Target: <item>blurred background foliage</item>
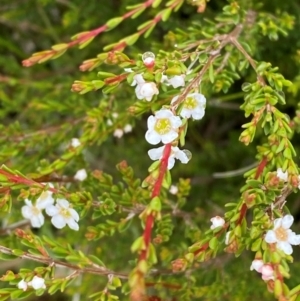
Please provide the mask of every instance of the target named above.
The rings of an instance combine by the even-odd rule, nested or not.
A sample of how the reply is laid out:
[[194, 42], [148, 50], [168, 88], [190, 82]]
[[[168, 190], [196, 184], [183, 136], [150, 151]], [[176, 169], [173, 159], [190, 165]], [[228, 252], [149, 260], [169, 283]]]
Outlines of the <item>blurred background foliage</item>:
[[[115, 167], [121, 160], [126, 160], [139, 178], [145, 179], [150, 161], [147, 152], [150, 147], [145, 140], [147, 113], [135, 120], [127, 113], [127, 108], [136, 101], [132, 88], [125, 82], [113, 95], [105, 96], [100, 90], [82, 95], [71, 92], [71, 86], [74, 80], [88, 81], [97, 78], [97, 71], [124, 72], [117, 67], [104, 65], [91, 72], [81, 73], [78, 68], [82, 61], [96, 56], [108, 44], [113, 43], [135, 31], [138, 25], [155, 15], [158, 9], [150, 9], [134, 20], [127, 20], [117, 29], [100, 35], [87, 47], [81, 50], [75, 47], [69, 50], [61, 58], [28, 68], [22, 67], [21, 61], [35, 52], [50, 48], [54, 44], [68, 42], [74, 34], [99, 27], [111, 18], [124, 14], [126, 6], [136, 4], [136, 0], [85, 1], [75, 0], [0, 0], [0, 144], [0, 163], [27, 174], [37, 172], [42, 165], [55, 160], [61, 156], [73, 137], [80, 137], [88, 114], [103, 103], [109, 103], [110, 113], [118, 112], [120, 117], [133, 125], [133, 131], [119, 139], [114, 137], [111, 130], [109, 137], [88, 143], [81, 154], [73, 158], [57, 175], [72, 177], [78, 169], [86, 168], [90, 174], [95, 169], [102, 170], [119, 180], [120, 176]], [[210, 226], [210, 217], [224, 214], [224, 205], [239, 198], [239, 188], [245, 183], [242, 174], [231, 177], [216, 177], [215, 173], [234, 171], [255, 164], [256, 145], [265, 142], [263, 135], [259, 135], [252, 144], [247, 147], [238, 141], [242, 124], [248, 121], [238, 107], [243, 103], [242, 83], [255, 80], [254, 72], [249, 69], [229, 90], [227, 94], [221, 92], [207, 96], [207, 106], [205, 118], [199, 122], [191, 122], [188, 131], [186, 148], [192, 152], [194, 158], [186, 165], [177, 164], [172, 171], [174, 184], [181, 178], [191, 178], [191, 193], [183, 209], [188, 217], [188, 222], [181, 217], [171, 217], [176, 229], [167, 245], [161, 245], [158, 249], [161, 267], [165, 257], [167, 263], [181, 256]], [[266, 289], [258, 274], [249, 271], [252, 254], [247, 252], [239, 258], [226, 254], [199, 266], [190, 280], [193, 300], [273, 300], [272, 296]], [[296, 1], [259, 1], [238, 1], [267, 14], [281, 15], [285, 13], [295, 16], [295, 24], [286, 37], [280, 35], [276, 41], [257, 31], [256, 48], [252, 51], [254, 59], [271, 62], [273, 66], [278, 66], [283, 75], [295, 84], [285, 92], [287, 105], [280, 109], [294, 119], [298, 108], [300, 83], [300, 3]], [[213, 18], [227, 2], [216, 0], [209, 2], [203, 14], [197, 13], [195, 7], [186, 4], [165, 23], [159, 23], [149, 38], [142, 38], [133, 46], [126, 49], [125, 53], [131, 58], [146, 51], [172, 50], [168, 36], [176, 32], [176, 28], [183, 30], [195, 22], [203, 22], [204, 18]], [[128, 261], [135, 259], [130, 252], [130, 245], [141, 229], [139, 221], [135, 219], [129, 232], [104, 237], [89, 245], [112, 270], [128, 271]], [[81, 184], [67, 183], [69, 191], [83, 190], [91, 192], [96, 198], [99, 193], [96, 180]], [[297, 218], [297, 233], [300, 229], [299, 193], [289, 197], [291, 211]], [[294, 251], [296, 261], [292, 266], [292, 284], [300, 283], [300, 274], [296, 272], [300, 268], [298, 251]], [[77, 288], [72, 288], [64, 295], [49, 296], [47, 300], [71, 300]], [[20, 260], [0, 265], [2, 274], [7, 269], [19, 270]], [[87, 275], [84, 279], [99, 287], [106, 282], [99, 277]], [[67, 239], [74, 244], [85, 237], [84, 229]], [[21, 220], [21, 213], [13, 216], [2, 215], [3, 220], [13, 222]], [[169, 300], [177, 292], [162, 288], [160, 294]], [[3, 234], [0, 239], [2, 245], [9, 245], [14, 238]], [[296, 134], [292, 141], [298, 154], [300, 153], [300, 139]], [[167, 281], [175, 281], [183, 275], [166, 276]], [[37, 234], [49, 234], [51, 229], [35, 230]], [[14, 208], [19, 208], [23, 205], [15, 199], [13, 203]], [[185, 230], [190, 218], [194, 226]], [[156, 295], [155, 291], [149, 289], [150, 294]]]

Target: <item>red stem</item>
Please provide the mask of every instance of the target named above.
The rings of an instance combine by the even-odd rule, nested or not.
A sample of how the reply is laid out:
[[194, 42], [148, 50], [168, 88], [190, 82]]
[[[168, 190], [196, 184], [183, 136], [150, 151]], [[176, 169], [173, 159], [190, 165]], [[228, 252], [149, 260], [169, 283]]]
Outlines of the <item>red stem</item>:
[[[167, 169], [168, 163], [169, 158], [171, 154], [171, 144], [166, 144], [164, 150], [160, 165], [159, 175], [154, 185], [151, 197], [152, 200], [155, 197], [159, 196], [162, 185], [163, 180]], [[154, 214], [152, 213], [148, 215], [146, 219], [145, 228], [143, 236], [145, 245], [145, 247], [141, 252], [139, 259], [139, 261], [146, 260], [150, 242], [151, 242], [151, 238], [152, 230], [154, 222]]]

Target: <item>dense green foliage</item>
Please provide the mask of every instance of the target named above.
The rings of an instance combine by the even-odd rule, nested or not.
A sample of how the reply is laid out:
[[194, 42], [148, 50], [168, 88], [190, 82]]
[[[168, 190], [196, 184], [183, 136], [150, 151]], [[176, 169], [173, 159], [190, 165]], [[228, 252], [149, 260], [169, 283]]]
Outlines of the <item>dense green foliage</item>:
[[[0, 150], [0, 209], [1, 218], [0, 239], [1, 277], [0, 300], [15, 300], [24, 297], [35, 301], [35, 293], [49, 300], [87, 300], [90, 295], [92, 300], [141, 300], [145, 290], [148, 300], [298, 300], [299, 289], [290, 295], [279, 276], [285, 276], [284, 283], [291, 289], [300, 284], [299, 246], [294, 246], [294, 263], [290, 257], [268, 248], [263, 238], [268, 229], [272, 229], [273, 219], [290, 212], [295, 217], [294, 232], [300, 232], [299, 185], [300, 111], [298, 107], [300, 87], [300, 4], [296, 1], [189, 1], [145, 1], [145, 6], [135, 18], [113, 19], [138, 8], [138, 0], [108, 1], [1, 0], [0, 9], [0, 115], [1, 119]], [[153, 166], [147, 152], [154, 147], [145, 140], [148, 116], [170, 104], [171, 98], [194, 89], [206, 96], [205, 116], [200, 120], [189, 120], [184, 145], [193, 155], [187, 165], [176, 161], [175, 167], [164, 175], [164, 182], [158, 196], [153, 193], [161, 165]], [[43, 191], [51, 190], [51, 182], [54, 186], [52, 191], [55, 198], [68, 200], [80, 216], [78, 233], [68, 227], [55, 229], [48, 215], [42, 228], [33, 228], [21, 214], [25, 199], [36, 201]], [[274, 294], [271, 282], [265, 283], [257, 272], [248, 270], [256, 254], [263, 254], [265, 260], [286, 268], [276, 274], [280, 280]], [[134, 74], [143, 73], [146, 79], [157, 84], [160, 93], [150, 101], [138, 100], [132, 83]], [[105, 24], [106, 28], [89, 43], [80, 42], [72, 47], [66, 46], [76, 34], [98, 28]], [[31, 280], [35, 274], [46, 280], [46, 289], [23, 291], [16, 286], [22, 279]], [[170, 76], [186, 74], [185, 88], [174, 89], [159, 82], [163, 72]], [[148, 219], [152, 214], [155, 220], [150, 244], [145, 255], [142, 240]], [[142, 56], [147, 50], [156, 54], [155, 69], [144, 67]], [[225, 216], [226, 224], [223, 229], [210, 230], [210, 217]], [[36, 55], [46, 61], [39, 64], [33, 61], [25, 68], [21, 62], [44, 49], [51, 52]], [[287, 183], [275, 180], [277, 167], [289, 172]], [[89, 176], [83, 182], [73, 178], [76, 172], [84, 168]], [[132, 131], [118, 138], [115, 131], [127, 125], [132, 125]], [[146, 38], [140, 24], [154, 19]], [[231, 230], [234, 244], [225, 245], [225, 232]], [[180, 189], [174, 196], [169, 190], [171, 183]], [[285, 195], [287, 203], [278, 205], [280, 195]], [[72, 146], [72, 138], [80, 139], [80, 146]], [[140, 263], [145, 259], [149, 264], [144, 270]], [[125, 72], [123, 68], [132, 68], [134, 72]]]

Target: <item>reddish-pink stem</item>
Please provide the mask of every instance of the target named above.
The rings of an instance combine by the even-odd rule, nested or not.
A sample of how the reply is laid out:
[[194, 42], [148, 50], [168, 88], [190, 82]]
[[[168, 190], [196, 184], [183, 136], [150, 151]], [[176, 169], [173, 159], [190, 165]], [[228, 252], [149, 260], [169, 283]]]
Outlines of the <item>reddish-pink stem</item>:
[[[166, 144], [164, 150], [160, 165], [159, 174], [159, 175], [154, 185], [151, 197], [152, 199], [155, 197], [159, 196], [162, 185], [163, 180], [167, 169], [168, 163], [169, 158], [171, 153], [171, 144]], [[145, 247], [142, 251], [139, 258], [139, 261], [144, 260], [146, 260], [150, 242], [151, 242], [151, 238], [152, 230], [154, 222], [154, 214], [152, 213], [147, 216], [146, 220], [144, 233], [143, 235]]]

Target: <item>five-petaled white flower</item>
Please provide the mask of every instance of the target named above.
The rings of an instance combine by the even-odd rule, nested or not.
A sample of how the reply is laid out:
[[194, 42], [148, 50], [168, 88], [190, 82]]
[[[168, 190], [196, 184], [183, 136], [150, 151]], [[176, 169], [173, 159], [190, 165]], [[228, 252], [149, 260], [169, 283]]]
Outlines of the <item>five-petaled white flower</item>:
[[176, 75], [170, 78], [167, 77], [169, 76], [163, 75], [161, 79], [161, 82], [166, 84], [167, 86], [171, 85], [173, 88], [177, 88], [183, 86], [185, 86], [185, 76], [183, 75]]
[[[40, 228], [44, 223], [44, 217], [41, 211], [54, 203], [54, 199], [52, 197], [53, 192], [52, 192], [48, 190], [43, 192], [37, 200], [35, 205], [33, 205], [31, 201], [27, 199], [25, 199], [25, 201], [26, 205], [21, 208], [22, 216], [30, 221], [33, 228]], [[49, 184], [50, 187], [53, 187], [53, 185]]]
[[79, 139], [77, 138], [72, 138], [71, 141], [71, 146], [74, 148], [76, 148], [81, 145], [81, 143]]
[[[181, 163], [186, 164], [187, 164], [190, 158], [187, 156], [186, 151], [181, 150], [177, 147], [173, 147], [172, 145], [171, 149], [171, 153], [168, 159], [168, 168], [169, 170], [173, 168], [175, 163], [175, 158], [181, 161]], [[165, 146], [163, 146], [158, 148], [149, 150], [148, 153], [148, 154], [152, 161], [153, 160], [160, 160], [163, 156], [163, 154]]]
[[180, 117], [174, 115], [170, 110], [166, 109], [162, 109], [156, 112], [154, 116], [153, 115], [149, 116], [147, 123], [148, 127], [145, 137], [148, 143], [155, 145], [162, 141], [165, 144], [169, 143], [175, 140], [178, 136], [178, 129], [182, 124]]
[[151, 101], [153, 96], [158, 94], [159, 92], [154, 82], [146, 82], [143, 78], [141, 74], [137, 74], [134, 76], [134, 80], [131, 85], [132, 86], [133, 86], [137, 85], [135, 89], [135, 92], [138, 99], [146, 99], [147, 101]]
[[56, 202], [56, 206], [52, 205], [47, 207], [46, 209], [46, 213], [53, 218], [51, 220], [52, 223], [56, 228], [61, 229], [66, 226], [66, 224], [72, 229], [78, 231], [79, 227], [77, 223], [79, 220], [79, 216], [77, 212], [74, 209], [70, 208], [70, 205], [68, 201], [64, 199], [57, 199]]
[[286, 254], [288, 255], [292, 254], [293, 250], [291, 246], [292, 245], [299, 245], [300, 243], [300, 235], [296, 235], [290, 228], [293, 223], [294, 219], [292, 215], [286, 215], [282, 218], [279, 218], [274, 220], [274, 226], [273, 230], [269, 230], [266, 234], [264, 239], [268, 244], [276, 243], [276, 247], [281, 250]]
[[46, 288], [45, 281], [44, 279], [38, 276], [34, 276], [32, 280], [29, 283], [28, 281], [28, 286], [32, 286], [35, 290], [41, 289], [45, 289]]
[[213, 229], [220, 227], [221, 227], [225, 224], [225, 220], [221, 217], [220, 216], [216, 216], [214, 217], [209, 220], [213, 223], [212, 224], [210, 228]]
[[[198, 120], [202, 119], [205, 113], [206, 98], [202, 94], [198, 93], [192, 93], [187, 95], [187, 96], [183, 102], [183, 106], [180, 112], [180, 116], [184, 118], [188, 118], [192, 117], [193, 119]], [[175, 102], [177, 100], [179, 96], [176, 96], [172, 99], [171, 104]]]
[[288, 171], [282, 172], [284, 171], [280, 168], [278, 168], [277, 171], [277, 177], [281, 180], [285, 182], [289, 181], [288, 180]]
[[87, 173], [85, 169], [81, 169], [77, 171], [74, 177], [74, 179], [80, 181], [84, 181], [87, 177]]

